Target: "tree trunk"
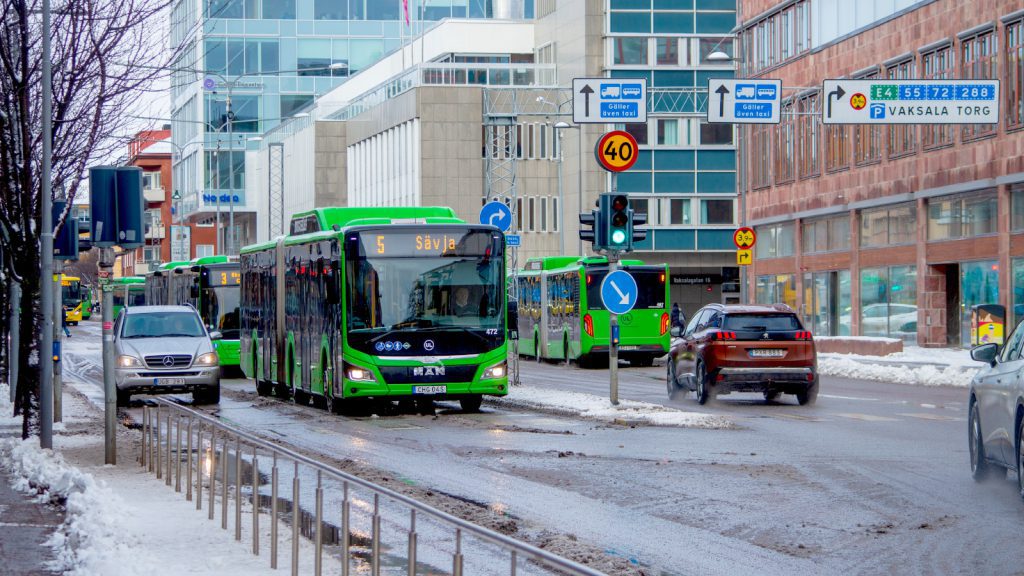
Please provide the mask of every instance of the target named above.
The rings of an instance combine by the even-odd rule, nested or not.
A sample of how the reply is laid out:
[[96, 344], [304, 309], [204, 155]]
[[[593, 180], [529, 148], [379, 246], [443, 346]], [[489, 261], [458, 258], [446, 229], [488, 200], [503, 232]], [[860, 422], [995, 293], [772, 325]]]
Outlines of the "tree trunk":
[[40, 304], [39, 270], [35, 266], [35, 259], [19, 260], [22, 270], [29, 273], [23, 275], [20, 324], [19, 329], [19, 369], [15, 405], [15, 415], [23, 415], [22, 439], [27, 439], [40, 434], [40, 383], [41, 379], [40, 360], [40, 346], [42, 322]]
[[7, 320], [10, 316], [10, 291], [11, 283], [6, 275], [0, 270], [0, 383], [7, 383], [9, 380], [9, 368], [11, 353], [9, 345], [9, 323]]

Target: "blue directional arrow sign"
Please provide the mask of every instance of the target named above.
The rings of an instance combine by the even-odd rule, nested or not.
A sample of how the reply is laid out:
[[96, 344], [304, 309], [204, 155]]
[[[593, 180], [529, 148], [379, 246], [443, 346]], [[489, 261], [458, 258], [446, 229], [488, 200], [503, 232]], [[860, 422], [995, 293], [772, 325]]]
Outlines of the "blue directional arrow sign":
[[638, 289], [635, 279], [627, 272], [623, 270], [616, 270], [606, 276], [601, 285], [601, 292], [602, 300], [606, 309], [615, 314], [625, 314], [633, 308], [637, 301]]
[[493, 201], [488, 203], [481, 208], [479, 219], [482, 224], [493, 225], [497, 227], [504, 232], [510, 229], [512, 222], [512, 213], [508, 206], [501, 202]]

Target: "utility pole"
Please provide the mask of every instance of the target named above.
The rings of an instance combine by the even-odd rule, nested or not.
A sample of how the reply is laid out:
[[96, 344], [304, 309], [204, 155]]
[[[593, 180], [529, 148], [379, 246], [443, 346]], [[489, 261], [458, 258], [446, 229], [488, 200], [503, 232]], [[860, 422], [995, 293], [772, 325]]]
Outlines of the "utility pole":
[[[98, 279], [102, 293], [102, 351], [103, 379], [105, 395], [104, 409], [105, 421], [105, 464], [116, 465], [116, 403], [117, 395], [116, 390], [113, 342], [113, 317], [112, 313], [113, 301], [112, 285], [110, 285], [115, 257], [114, 248], [101, 248], [98, 265], [99, 270]], [[127, 294], [123, 302], [128, 303]]]
[[226, 252], [230, 255], [235, 253], [234, 203], [234, 155], [233, 127], [232, 96], [232, 92], [235, 81], [226, 82], [227, 91], [226, 110], [226, 115], [229, 145], [229, 191], [228, 195], [229, 205], [229, 240], [226, 242], [227, 246]]
[[42, 320], [39, 356], [40, 366], [40, 448], [51, 450], [54, 402], [53, 392], [53, 306], [51, 300], [54, 294], [48, 285], [53, 279], [52, 167], [52, 84], [51, 55], [51, 0], [42, 0], [42, 64], [41, 68], [42, 84], [41, 120], [42, 128], [41, 196], [41, 262], [40, 277]]
[[54, 272], [52, 286], [54, 297], [53, 309], [54, 317], [54, 323], [53, 336], [54, 340], [53, 361], [53, 368], [54, 422], [62, 422], [62, 368], [63, 350], [62, 341], [64, 321], [62, 277], [65, 265], [64, 260], [54, 263]]

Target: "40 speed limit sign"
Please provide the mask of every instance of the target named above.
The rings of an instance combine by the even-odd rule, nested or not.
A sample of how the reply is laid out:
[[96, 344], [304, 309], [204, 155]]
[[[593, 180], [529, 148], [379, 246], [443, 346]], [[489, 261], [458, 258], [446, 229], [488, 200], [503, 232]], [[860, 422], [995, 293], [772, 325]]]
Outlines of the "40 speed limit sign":
[[598, 142], [595, 148], [595, 155], [600, 166], [611, 172], [622, 172], [628, 170], [636, 163], [639, 153], [637, 141], [632, 135], [624, 131], [613, 131], [605, 134]]

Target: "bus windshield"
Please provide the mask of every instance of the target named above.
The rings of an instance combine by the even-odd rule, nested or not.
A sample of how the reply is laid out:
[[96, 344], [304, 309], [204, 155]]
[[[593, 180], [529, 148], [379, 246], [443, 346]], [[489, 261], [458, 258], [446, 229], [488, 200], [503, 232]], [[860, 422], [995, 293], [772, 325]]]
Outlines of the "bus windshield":
[[236, 286], [221, 286], [204, 289], [200, 312], [203, 319], [211, 329], [220, 331], [225, 340], [237, 340], [239, 336], [239, 318], [240, 288]]
[[75, 307], [81, 302], [81, 289], [80, 282], [76, 281], [66, 281], [62, 286], [62, 303], [64, 306]]
[[[636, 282], [638, 290], [637, 300], [632, 309], [657, 309], [666, 307], [665, 273], [663, 268], [646, 269], [628, 268], [627, 271], [632, 275]], [[606, 268], [598, 269], [588, 268], [586, 272], [587, 292], [587, 305], [589, 309], [605, 309], [601, 296], [601, 284], [609, 272]]]
[[[438, 354], [477, 353], [500, 345], [504, 337], [504, 266], [500, 234], [484, 229], [446, 228], [441, 232], [432, 232], [433, 236], [419, 232], [367, 231], [349, 235], [346, 281], [347, 303], [347, 325], [351, 344], [369, 353], [391, 352], [410, 354], [410, 348], [422, 342], [426, 351]], [[447, 332], [457, 334], [441, 343], [436, 336]], [[381, 336], [395, 332], [403, 333], [393, 338]]]

